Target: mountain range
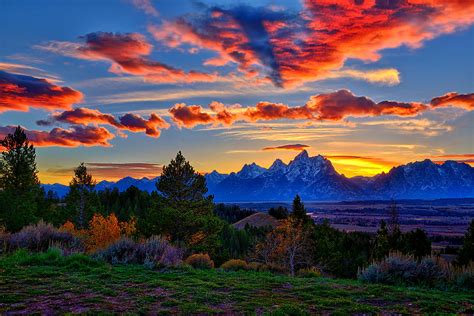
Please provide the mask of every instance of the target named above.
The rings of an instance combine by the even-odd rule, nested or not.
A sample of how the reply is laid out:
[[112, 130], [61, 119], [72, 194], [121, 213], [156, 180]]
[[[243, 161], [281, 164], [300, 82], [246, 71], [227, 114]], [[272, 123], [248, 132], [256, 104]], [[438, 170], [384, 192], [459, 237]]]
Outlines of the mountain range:
[[[228, 202], [285, 201], [292, 200], [295, 195], [299, 194], [303, 200], [311, 201], [326, 200], [338, 201], [343, 200], [405, 199], [425, 199], [474, 197], [474, 168], [467, 164], [453, 161], [447, 161], [442, 164], [437, 164], [428, 159], [392, 168], [388, 173], [383, 173], [370, 177], [359, 177], [348, 178], [336, 171], [330, 160], [320, 155], [312, 157], [304, 150], [287, 164], [278, 159], [267, 169], [254, 163], [244, 165], [240, 171], [227, 174], [222, 174], [214, 171], [205, 175], [209, 192], [214, 195], [216, 201]], [[149, 192], [156, 190], [155, 184], [159, 177], [137, 179], [126, 177], [116, 182], [102, 181], [97, 184], [96, 190], [116, 189], [123, 192], [132, 185]], [[68, 187], [60, 184], [45, 184], [45, 190], [51, 190], [61, 197], [67, 193]]]

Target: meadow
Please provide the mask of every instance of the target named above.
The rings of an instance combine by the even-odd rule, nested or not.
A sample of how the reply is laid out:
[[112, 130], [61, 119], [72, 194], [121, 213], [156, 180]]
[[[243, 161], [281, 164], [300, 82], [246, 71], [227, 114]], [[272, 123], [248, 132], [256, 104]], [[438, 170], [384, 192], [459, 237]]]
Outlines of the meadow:
[[462, 314], [474, 313], [474, 294], [468, 291], [442, 290], [417, 287], [403, 287], [361, 283], [361, 281], [320, 277], [293, 277], [265, 272], [241, 271], [224, 271], [220, 269], [203, 270], [186, 267], [159, 269], [148, 269], [140, 265], [111, 265], [80, 254], [64, 257], [55, 249], [44, 253], [28, 254], [24, 249], [0, 258], [0, 314], [100, 313], [193, 314], [253, 314], [258, 315], [351, 314], [355, 313], [382, 314], [417, 314], [421, 313]]

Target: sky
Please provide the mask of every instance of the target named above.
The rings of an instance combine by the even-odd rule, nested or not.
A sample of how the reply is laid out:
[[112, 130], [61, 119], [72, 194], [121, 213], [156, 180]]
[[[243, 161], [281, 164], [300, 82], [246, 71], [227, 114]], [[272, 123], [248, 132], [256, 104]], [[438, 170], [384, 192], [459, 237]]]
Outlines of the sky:
[[155, 177], [180, 149], [198, 172], [232, 172], [253, 161], [267, 168], [278, 157], [287, 163], [304, 148], [312, 155], [320, 154], [331, 160], [338, 171], [347, 176], [371, 176], [408, 162], [429, 159], [441, 163], [449, 159], [474, 164], [473, 131], [474, 83], [474, 2], [465, 0], [339, 0], [271, 1], [105, 0], [101, 1], [5, 0], [0, 3], [0, 138], [4, 137], [20, 124], [36, 147], [40, 181], [44, 183], [69, 183], [73, 168], [83, 161], [97, 180], [116, 180], [126, 176]]

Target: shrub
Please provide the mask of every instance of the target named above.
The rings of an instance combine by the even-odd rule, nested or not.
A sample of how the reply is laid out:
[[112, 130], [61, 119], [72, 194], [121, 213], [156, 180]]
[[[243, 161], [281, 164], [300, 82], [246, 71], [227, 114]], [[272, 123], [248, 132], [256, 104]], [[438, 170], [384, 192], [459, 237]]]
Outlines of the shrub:
[[93, 252], [107, 247], [117, 241], [123, 236], [128, 237], [135, 232], [135, 220], [133, 219], [129, 222], [119, 222], [116, 216], [112, 213], [107, 217], [95, 213], [89, 224], [87, 243], [87, 247], [88, 251]]
[[139, 263], [137, 260], [137, 250], [136, 243], [132, 240], [128, 238], [122, 238], [117, 241], [113, 243], [106, 248], [96, 253], [94, 257], [105, 261], [112, 264], [126, 264]]
[[365, 269], [359, 272], [358, 275], [359, 280], [370, 283], [397, 284], [414, 284], [416, 277], [417, 264], [412, 256], [406, 256], [399, 253], [392, 253], [381, 261], [370, 265]]
[[268, 267], [264, 264], [259, 262], [250, 262], [252, 263], [248, 263], [248, 269], [254, 271], [260, 271], [258, 272], [268, 271]]
[[6, 230], [4, 226], [0, 225], [0, 255], [5, 252], [6, 252], [7, 248], [7, 243], [9, 238], [9, 234]]
[[59, 231], [50, 224], [41, 221], [36, 224], [26, 226], [20, 231], [10, 235], [7, 241], [7, 249], [11, 251], [21, 248], [36, 252], [44, 252], [52, 245], [61, 245], [61, 249], [74, 249], [78, 251], [82, 250], [84, 246], [81, 240], [71, 234], [71, 233]]
[[246, 261], [239, 259], [230, 259], [221, 265], [221, 268], [227, 271], [234, 271], [245, 270], [249, 270], [249, 267]]
[[449, 279], [450, 273], [450, 266], [440, 258], [432, 257], [427, 257], [423, 258], [418, 262], [411, 256], [403, 255], [399, 253], [392, 253], [381, 261], [371, 264], [365, 269], [360, 271], [358, 275], [359, 280], [371, 283], [377, 283], [401, 285], [418, 285], [432, 287], [445, 285]]
[[461, 267], [454, 271], [454, 284], [458, 287], [463, 288], [469, 290], [474, 290], [474, 264], [472, 261], [471, 264], [467, 266]]
[[163, 266], [177, 266], [182, 262], [183, 252], [182, 250], [172, 245], [165, 239], [156, 236], [152, 236], [138, 247], [137, 255], [139, 263], [154, 263]]
[[417, 284], [432, 287], [439, 285], [445, 284], [449, 277], [449, 265], [445, 261], [440, 258], [430, 256], [422, 259], [418, 264], [416, 271], [416, 280], [415, 280]]
[[117, 241], [106, 248], [96, 253], [94, 257], [98, 258], [113, 264], [143, 264], [151, 268], [157, 265], [166, 266], [178, 266], [182, 261], [183, 250], [175, 247], [165, 240], [158, 237], [152, 237], [142, 243], [137, 243], [128, 238], [122, 238]]
[[188, 257], [185, 262], [189, 265], [196, 269], [210, 269], [214, 268], [214, 263], [211, 259], [208, 254], [207, 254], [197, 253], [199, 254], [194, 254]]
[[298, 271], [297, 274], [300, 277], [306, 278], [310, 278], [321, 277], [322, 273], [321, 274], [321, 270], [316, 267], [311, 267], [307, 268], [303, 268]]

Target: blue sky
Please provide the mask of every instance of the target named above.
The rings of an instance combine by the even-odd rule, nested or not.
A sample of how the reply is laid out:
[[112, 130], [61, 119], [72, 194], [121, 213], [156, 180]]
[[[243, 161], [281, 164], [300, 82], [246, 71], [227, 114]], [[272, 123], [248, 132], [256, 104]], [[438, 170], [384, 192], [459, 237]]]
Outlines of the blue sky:
[[[329, 156], [339, 171], [349, 175], [369, 175], [388, 170], [394, 165], [427, 158], [438, 160], [455, 159], [469, 162], [473, 152], [472, 95], [474, 84], [474, 10], [470, 3], [461, 9], [454, 1], [410, 1], [409, 5], [381, 9], [377, 2], [366, 1], [363, 8], [348, 1], [338, 2], [342, 13], [337, 17], [331, 7], [311, 1], [240, 1], [229, 5], [229, 1], [3, 1], [0, 5], [0, 69], [8, 73], [46, 79], [53, 86], [70, 88], [82, 95], [82, 100], [60, 105], [53, 98], [47, 106], [34, 95], [24, 96], [21, 111], [6, 89], [0, 92], [5, 101], [0, 110], [0, 127], [21, 125], [31, 132], [33, 141], [37, 146], [40, 177], [44, 182], [68, 182], [72, 168], [81, 162], [123, 163], [140, 162], [155, 164], [167, 163], [180, 149], [199, 171], [206, 172], [216, 169], [222, 172], [236, 171], [245, 163], [254, 161], [267, 167], [276, 157], [288, 162], [297, 152], [293, 150], [261, 150], [266, 147], [303, 144], [310, 153]], [[110, 133], [101, 143], [77, 138], [71, 131], [63, 136], [76, 138], [66, 146], [57, 143], [57, 139], [40, 132], [50, 133], [52, 129], [71, 130], [76, 125]], [[115, 117], [118, 123], [113, 126], [95, 120], [76, 122], [66, 121], [53, 117], [76, 108], [89, 109]], [[260, 101], [311, 112], [310, 117], [294, 116], [290, 110], [270, 119], [262, 112], [255, 112]], [[142, 125], [152, 112], [164, 120], [157, 125], [158, 136], [136, 126], [138, 119]], [[223, 123], [209, 106], [215, 100], [233, 116], [232, 122]], [[124, 168], [115, 174], [94, 170], [97, 178], [115, 179], [135, 172]], [[246, 28], [252, 21], [263, 22], [266, 32], [249, 32]], [[432, 100], [451, 92], [457, 94], [436, 108]], [[178, 109], [186, 116], [179, 117], [168, 112], [177, 104], [187, 104]], [[197, 105], [202, 116], [190, 117], [190, 105]], [[281, 87], [269, 78], [276, 72], [284, 81]], [[426, 14], [414, 9], [420, 4], [433, 6]], [[133, 123], [119, 120], [125, 114], [133, 114]], [[210, 65], [206, 61], [218, 57], [223, 65]], [[307, 105], [312, 96], [320, 96], [313, 107]], [[146, 64], [137, 68], [127, 67], [132, 61]], [[373, 103], [362, 105], [357, 97], [365, 97]], [[37, 120], [51, 120], [48, 126], [38, 126]], [[349, 98], [340, 99], [342, 89], [350, 92]], [[378, 23], [364, 23], [362, 18], [373, 19]], [[399, 110], [407, 107], [414, 110], [408, 114]], [[239, 53], [245, 55], [248, 63], [241, 61]], [[161, 65], [172, 67], [171, 75]], [[207, 79], [196, 79], [192, 71]], [[94, 39], [85, 38], [86, 34], [95, 34]], [[381, 101], [399, 102], [389, 106]], [[287, 54], [288, 37], [292, 50]], [[267, 63], [271, 58], [277, 66]], [[150, 168], [150, 176], [157, 171]]]

